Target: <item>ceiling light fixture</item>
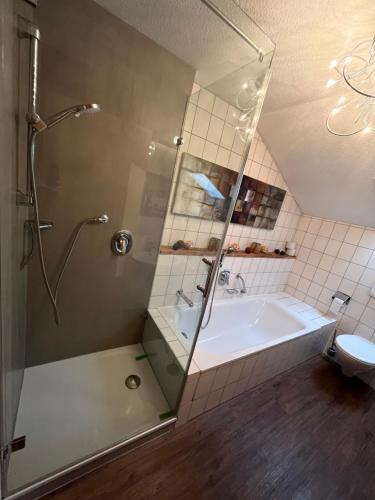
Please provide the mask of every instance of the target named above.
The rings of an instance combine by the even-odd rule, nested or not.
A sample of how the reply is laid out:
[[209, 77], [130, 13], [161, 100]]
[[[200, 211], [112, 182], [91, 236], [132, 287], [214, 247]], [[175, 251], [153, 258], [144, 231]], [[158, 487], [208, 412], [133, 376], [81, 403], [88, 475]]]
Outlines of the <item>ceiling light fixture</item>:
[[330, 65], [330, 69], [336, 72], [335, 78], [329, 79], [326, 84], [327, 88], [339, 85], [344, 91], [346, 95], [339, 98], [337, 103], [327, 117], [326, 124], [328, 131], [335, 135], [342, 136], [351, 136], [362, 132], [366, 134], [370, 132], [375, 132], [375, 37], [365, 40], [356, 45], [350, 54], [345, 56], [338, 60], [333, 60]]

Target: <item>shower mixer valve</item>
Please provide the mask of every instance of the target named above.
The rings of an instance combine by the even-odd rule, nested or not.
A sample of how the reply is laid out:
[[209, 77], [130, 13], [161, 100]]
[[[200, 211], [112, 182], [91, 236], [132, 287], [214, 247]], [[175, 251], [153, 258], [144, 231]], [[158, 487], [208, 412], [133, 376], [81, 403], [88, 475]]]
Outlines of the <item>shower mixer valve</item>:
[[115, 233], [112, 237], [111, 241], [111, 245], [112, 251], [115, 256], [123, 256], [130, 252], [133, 242], [133, 236], [129, 231], [125, 230], [120, 230]]

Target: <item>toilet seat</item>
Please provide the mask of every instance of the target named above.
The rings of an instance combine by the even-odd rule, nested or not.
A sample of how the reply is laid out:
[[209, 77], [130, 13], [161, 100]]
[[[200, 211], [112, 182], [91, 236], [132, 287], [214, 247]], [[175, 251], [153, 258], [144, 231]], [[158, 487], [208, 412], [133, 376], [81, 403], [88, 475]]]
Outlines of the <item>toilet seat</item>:
[[345, 334], [343, 335], [339, 335], [336, 339], [336, 343], [337, 347], [347, 355], [352, 358], [360, 361], [368, 365], [375, 365], [375, 344], [368, 340], [356, 335]]

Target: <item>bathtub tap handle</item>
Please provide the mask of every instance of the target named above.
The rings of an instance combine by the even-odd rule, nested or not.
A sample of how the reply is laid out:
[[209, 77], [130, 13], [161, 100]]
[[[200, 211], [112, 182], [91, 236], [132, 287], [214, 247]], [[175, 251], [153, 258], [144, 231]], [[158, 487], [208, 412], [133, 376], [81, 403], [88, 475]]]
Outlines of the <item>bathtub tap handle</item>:
[[239, 272], [236, 276], [236, 278], [240, 280], [241, 282], [242, 287], [240, 291], [241, 294], [246, 294], [247, 292], [246, 285], [245, 287], [245, 282], [243, 278]]

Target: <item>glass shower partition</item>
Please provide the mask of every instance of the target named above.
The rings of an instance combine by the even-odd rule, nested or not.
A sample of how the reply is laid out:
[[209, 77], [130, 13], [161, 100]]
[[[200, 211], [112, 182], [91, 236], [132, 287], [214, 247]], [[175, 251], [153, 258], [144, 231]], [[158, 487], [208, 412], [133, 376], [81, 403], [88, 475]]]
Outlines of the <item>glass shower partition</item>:
[[[25, 358], [22, 343], [17, 347], [14, 324], [2, 329], [2, 389], [2, 471], [3, 497], [16, 497], [27, 487], [29, 492], [52, 481], [58, 481], [66, 474], [174, 421], [203, 316], [207, 314], [222, 255], [228, 243], [226, 235], [269, 78], [274, 45], [237, 5], [226, 0], [177, 2], [171, 12], [169, 0], [157, 1], [152, 18], [169, 19], [169, 28], [155, 33], [144, 3], [124, 2], [121, 10], [103, 0], [81, 0], [78, 10], [75, 0], [39, 0], [35, 11], [30, 3], [5, 1], [1, 8], [10, 38], [16, 18], [20, 15], [40, 26], [40, 70], [38, 110], [43, 118], [77, 103], [98, 102], [103, 111], [92, 117], [68, 120], [39, 136], [36, 151], [36, 169], [42, 217], [55, 223], [43, 233], [47, 271], [55, 283], [75, 226], [84, 219], [108, 213], [110, 222], [102, 226], [84, 226], [61, 284], [58, 300], [62, 321], [57, 327], [42, 284], [37, 259], [33, 256], [24, 272], [27, 276], [27, 321]], [[123, 256], [113, 255], [112, 237], [125, 228], [134, 237], [131, 251]], [[26, 449], [4, 455], [11, 438], [26, 435]], [[24, 222], [33, 218], [32, 208], [16, 207], [23, 230]], [[13, 246], [22, 250], [25, 236], [19, 230], [11, 235]], [[8, 110], [10, 116], [23, 115], [19, 109]], [[3, 391], [12, 374], [11, 391]], [[23, 256], [15, 252], [17, 266]], [[18, 171], [25, 172], [22, 160]], [[21, 301], [14, 310], [23, 310]], [[17, 403], [22, 384], [21, 403]]]
[[179, 150], [149, 306], [148, 317], [143, 337], [143, 345], [172, 410], [171, 415], [176, 414], [188, 371], [195, 371], [194, 350], [201, 329], [209, 322], [216, 284], [224, 255], [232, 242], [226, 235], [236, 203], [250, 148], [251, 141], [254, 136], [271, 75], [271, 65], [275, 47], [273, 43], [251, 19], [232, 2], [203, 0], [205, 7], [216, 14], [226, 38], [236, 37], [237, 57], [225, 59], [225, 63], [214, 69], [208, 65], [198, 70], [185, 116], [181, 145]]

